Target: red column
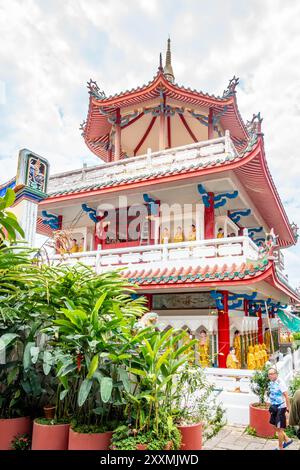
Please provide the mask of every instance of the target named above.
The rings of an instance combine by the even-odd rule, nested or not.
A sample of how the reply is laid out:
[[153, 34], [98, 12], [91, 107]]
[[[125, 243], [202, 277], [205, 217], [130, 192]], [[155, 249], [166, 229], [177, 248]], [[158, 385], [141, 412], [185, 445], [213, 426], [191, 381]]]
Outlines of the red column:
[[208, 140], [213, 139], [214, 137], [213, 120], [213, 111], [210, 107], [208, 117]]
[[249, 301], [246, 299], [244, 299], [244, 314], [247, 318], [249, 315]]
[[223, 295], [223, 300], [224, 310], [219, 310], [218, 315], [218, 364], [220, 368], [226, 368], [226, 360], [229, 353], [230, 343], [230, 330], [229, 325], [228, 302], [228, 292], [224, 290]]
[[263, 328], [262, 313], [261, 308], [259, 308], [258, 313], [258, 343], [261, 344], [263, 343]]
[[121, 121], [120, 108], [117, 108], [116, 112], [116, 116], [115, 135], [115, 161], [116, 161], [120, 160], [121, 152], [121, 124], [120, 126]]
[[205, 207], [204, 216], [204, 238], [207, 239], [211, 239], [215, 238], [215, 225], [214, 204], [214, 193], [209, 192], [208, 194], [209, 198], [209, 207]]

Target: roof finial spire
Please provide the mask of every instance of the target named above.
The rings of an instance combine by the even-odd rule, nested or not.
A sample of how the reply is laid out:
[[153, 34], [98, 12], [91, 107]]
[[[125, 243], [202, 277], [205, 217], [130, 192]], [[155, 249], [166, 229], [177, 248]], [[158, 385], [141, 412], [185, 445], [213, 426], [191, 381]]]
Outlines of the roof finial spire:
[[159, 58], [159, 65], [158, 69], [161, 73], [163, 71], [162, 60], [162, 53], [160, 53]]
[[166, 57], [166, 61], [164, 69], [164, 73], [168, 81], [174, 83], [175, 78], [174, 75], [171, 62], [171, 43], [170, 36], [168, 37], [167, 48]]

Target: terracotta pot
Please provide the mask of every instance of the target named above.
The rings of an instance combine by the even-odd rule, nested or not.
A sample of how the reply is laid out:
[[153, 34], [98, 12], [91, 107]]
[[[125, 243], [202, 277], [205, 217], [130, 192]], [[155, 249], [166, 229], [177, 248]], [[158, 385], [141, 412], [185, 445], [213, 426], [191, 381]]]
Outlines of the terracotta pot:
[[250, 404], [249, 409], [249, 423], [250, 427], [254, 428], [258, 437], [268, 437], [270, 438], [274, 436], [275, 430], [273, 426], [269, 423], [270, 417], [269, 408], [270, 404], [266, 404], [267, 408], [261, 408], [257, 406], [259, 404]]
[[22, 434], [27, 434], [31, 435], [32, 425], [32, 420], [28, 417], [18, 417], [20, 418], [6, 419], [0, 419], [0, 450], [11, 450], [11, 443], [15, 436]]
[[33, 425], [32, 444], [32, 450], [68, 450], [69, 424], [60, 424], [48, 425], [37, 423], [35, 420]]
[[108, 450], [111, 443], [112, 432], [99, 433], [79, 433], [74, 431], [70, 428], [69, 436], [68, 449], [71, 450]]
[[180, 450], [201, 450], [202, 448], [202, 423], [196, 423], [196, 424], [181, 426], [177, 426], [177, 427], [181, 433], [182, 439], [181, 447]]
[[45, 406], [43, 407], [45, 418], [48, 419], [54, 419], [55, 415], [56, 406]]

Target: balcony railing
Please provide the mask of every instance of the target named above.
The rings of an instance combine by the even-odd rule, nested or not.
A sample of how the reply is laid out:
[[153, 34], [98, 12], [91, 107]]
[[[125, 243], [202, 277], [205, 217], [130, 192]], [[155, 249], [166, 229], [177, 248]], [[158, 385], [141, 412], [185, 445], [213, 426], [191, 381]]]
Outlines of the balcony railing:
[[74, 264], [78, 261], [94, 267], [100, 272], [119, 267], [132, 266], [140, 268], [147, 267], [165, 267], [196, 266], [200, 263], [210, 266], [227, 264], [231, 265], [235, 263], [237, 265], [241, 264], [249, 259], [254, 261], [259, 259], [259, 253], [258, 248], [252, 240], [246, 236], [219, 239], [203, 240], [187, 242], [162, 244], [110, 249], [64, 255], [56, 255], [51, 258], [55, 265], [61, 262], [69, 264]]
[[223, 239], [201, 240], [188, 242], [161, 244], [109, 250], [102, 250], [98, 251], [97, 268], [98, 271], [115, 266], [139, 265], [142, 269], [150, 264], [154, 267], [169, 267], [185, 265], [192, 266], [196, 266], [201, 262], [211, 266], [236, 263], [237, 264], [241, 263], [249, 259], [257, 260], [259, 256], [258, 247], [254, 244], [250, 238], [242, 236]]
[[85, 186], [99, 183], [100, 184], [112, 179], [117, 182], [127, 177], [156, 174], [162, 170], [166, 170], [170, 171], [175, 170], [180, 171], [201, 162], [205, 165], [209, 162], [214, 162], [221, 163], [234, 158], [239, 155], [232, 142], [230, 136], [229, 131], [226, 131], [225, 136], [215, 139], [195, 143], [162, 151], [154, 152], [149, 151], [146, 155], [139, 156], [123, 159], [119, 161], [101, 165], [89, 169], [85, 169], [59, 175], [50, 179], [49, 188], [49, 193], [73, 188], [75, 184], [78, 189]]

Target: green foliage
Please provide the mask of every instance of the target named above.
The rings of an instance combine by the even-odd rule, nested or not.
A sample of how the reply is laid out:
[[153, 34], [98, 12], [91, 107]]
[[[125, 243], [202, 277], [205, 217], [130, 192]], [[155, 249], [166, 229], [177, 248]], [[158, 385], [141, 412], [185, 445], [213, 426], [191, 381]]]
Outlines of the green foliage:
[[173, 411], [176, 421], [180, 425], [187, 425], [197, 423], [202, 423], [204, 437], [207, 439], [213, 437], [225, 424], [224, 416], [225, 412], [221, 405], [217, 405], [217, 396], [215, 392], [214, 386], [207, 381], [204, 370], [198, 367], [186, 364], [180, 368], [176, 376], [176, 386], [174, 395], [175, 399], [174, 404], [175, 408]]
[[14, 203], [15, 199], [15, 192], [9, 188], [5, 193], [4, 197], [0, 197], [0, 247], [6, 241], [4, 240], [15, 241], [18, 233], [22, 237], [24, 237], [24, 233], [17, 220], [16, 216], [11, 212], [7, 210]]
[[55, 418], [53, 419], [41, 418], [37, 418], [36, 417], [35, 422], [42, 425], [51, 425], [68, 424], [70, 421], [67, 419], [63, 418], [59, 419]]
[[[3, 336], [1, 355], [6, 355], [6, 364], [0, 364], [1, 398], [0, 396], [1, 417], [23, 416], [30, 410], [42, 415], [42, 405], [47, 404], [56, 405], [56, 419], [67, 418], [77, 412], [77, 407], [83, 407], [86, 401], [87, 414], [84, 408], [80, 414], [83, 420], [90, 424], [92, 413], [96, 416], [95, 422], [114, 412], [112, 402], [123, 405], [121, 388], [126, 387], [129, 391], [129, 381], [124, 360], [132, 339], [130, 329], [137, 319], [145, 310], [143, 299], [132, 300], [130, 294], [131, 290], [118, 273], [110, 273], [99, 276], [91, 269], [83, 266], [63, 267], [37, 266], [29, 257], [29, 251], [15, 247], [4, 247], [0, 252], [0, 337]], [[87, 399], [90, 394], [95, 398], [88, 403]], [[107, 403], [109, 408], [103, 409], [103, 403]], [[100, 388], [102, 397], [97, 396]]]
[[248, 425], [245, 431], [248, 435], [255, 436], [256, 438], [257, 434], [256, 429], [252, 427], [249, 425]]
[[166, 419], [166, 416], [172, 416], [173, 388], [173, 381], [178, 370], [181, 365], [188, 361], [192, 353], [187, 351], [196, 341], [192, 341], [186, 345], [178, 349], [177, 344], [188, 334], [184, 331], [177, 331], [171, 328], [167, 332], [159, 331], [153, 326], [139, 333], [135, 337], [136, 349], [131, 361], [131, 366], [129, 370], [133, 375], [132, 379], [134, 386], [135, 393], [125, 393], [126, 401], [128, 402], [127, 411], [134, 425], [137, 430], [147, 432], [153, 429], [158, 436], [160, 423]]
[[290, 438], [295, 439], [293, 438], [298, 438], [297, 432], [295, 428], [296, 427], [291, 426], [287, 426], [287, 428], [285, 430], [286, 435]]
[[251, 378], [250, 383], [250, 387], [254, 394], [258, 396], [260, 405], [264, 405], [265, 403], [266, 396], [268, 392], [270, 381], [268, 377], [268, 370], [270, 367], [269, 365], [265, 365], [265, 367], [261, 370], [256, 371], [254, 375]]
[[172, 426], [168, 433], [164, 435], [162, 433], [158, 437], [154, 430], [143, 433], [139, 433], [135, 430], [131, 429], [126, 426], [121, 426], [116, 429], [113, 435], [111, 447], [112, 450], [136, 450], [138, 444], [143, 444], [147, 446], [147, 450], [160, 450], [169, 449], [176, 450], [180, 449], [181, 443], [181, 435], [176, 426], [172, 425]]
[[17, 436], [16, 436], [11, 443], [11, 448], [14, 450], [30, 450], [31, 448], [31, 439], [30, 435], [26, 434], [21, 434]]
[[300, 389], [300, 373], [299, 373], [290, 381], [289, 388], [289, 395], [292, 396], [294, 395], [296, 391]]
[[297, 333], [293, 333], [293, 337], [295, 341], [296, 340], [299, 341], [300, 339], [300, 332], [295, 332]]
[[71, 274], [74, 282], [82, 284], [82, 272], [89, 274], [85, 278], [84, 290], [80, 285], [74, 292], [74, 298], [70, 298], [70, 285], [68, 296], [65, 300], [65, 308], [58, 308], [52, 317], [52, 323], [44, 330], [50, 338], [51, 345], [58, 355], [54, 362], [57, 377], [62, 381], [69, 381], [64, 384], [64, 394], [73, 396], [71, 414], [77, 417], [79, 424], [86, 425], [96, 425], [110, 422], [116, 415], [122, 421], [125, 405], [124, 392], [130, 390], [128, 367], [133, 353], [136, 340], [132, 333], [138, 317], [146, 310], [143, 304], [143, 299], [132, 300], [127, 290], [127, 283], [116, 272], [97, 275], [81, 266], [80, 283], [77, 277], [76, 267], [68, 271], [67, 277]]
[[204, 424], [204, 432], [203, 434], [205, 439], [209, 439], [218, 434], [219, 431], [226, 425], [225, 410], [222, 406], [222, 405], [219, 404], [215, 407], [213, 407], [209, 409], [209, 415], [207, 420]]
[[109, 425], [105, 425], [101, 424], [102, 425], [96, 424], [79, 424], [75, 421], [72, 421], [71, 426], [73, 431], [80, 433], [90, 434], [99, 433], [104, 433], [108, 431], [112, 431], [111, 427]]

